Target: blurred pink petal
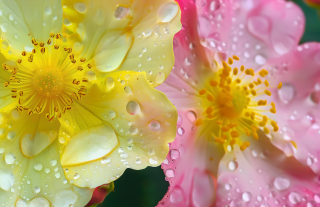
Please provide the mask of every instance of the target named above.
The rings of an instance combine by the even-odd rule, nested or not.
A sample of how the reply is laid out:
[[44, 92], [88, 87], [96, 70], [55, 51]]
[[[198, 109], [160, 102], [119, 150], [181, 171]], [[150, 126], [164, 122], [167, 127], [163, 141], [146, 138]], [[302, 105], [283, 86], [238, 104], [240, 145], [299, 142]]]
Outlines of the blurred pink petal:
[[170, 144], [170, 150], [167, 158], [162, 165], [166, 178], [171, 183], [167, 194], [158, 206], [175, 207], [183, 207], [188, 206], [205, 207], [213, 205], [214, 200], [216, 181], [215, 176], [217, 173], [219, 161], [223, 156], [224, 152], [220, 145], [214, 142], [209, 142], [206, 140], [205, 133], [199, 135], [199, 137], [195, 136], [198, 132], [194, 125], [194, 111], [180, 111], [179, 115], [177, 135], [176, 140]]
[[232, 152], [227, 153], [221, 162], [219, 169], [219, 173], [217, 193], [217, 206], [231, 206], [229, 207], [252, 206], [270, 207], [277, 206], [306, 206], [311, 207], [316, 206], [314, 199], [318, 197], [319, 189], [319, 181], [317, 176], [307, 167], [301, 164], [292, 157], [288, 157], [281, 151], [272, 145], [267, 137], [260, 133], [260, 139], [257, 141], [249, 137], [251, 145], [249, 149], [242, 151], [236, 146]]
[[[287, 155], [294, 155], [299, 161], [305, 165], [309, 165], [317, 174], [320, 174], [320, 163], [318, 162], [320, 154], [320, 108], [319, 104], [320, 100], [320, 43], [307, 43], [300, 46], [292, 52], [277, 59], [270, 61], [265, 67], [271, 71], [270, 80], [283, 83], [282, 89], [277, 92], [278, 96], [271, 96], [271, 101], [275, 102], [279, 113], [275, 113], [280, 130], [274, 136], [274, 144], [287, 153]], [[292, 141], [297, 147], [292, 148]]]
[[287, 53], [297, 46], [304, 30], [305, 20], [303, 13], [298, 6], [291, 2], [271, 0], [236, 0], [233, 5], [235, 10], [232, 25], [232, 30], [229, 35], [227, 56], [237, 55], [242, 60], [246, 62], [246, 67], [251, 68], [257, 68], [266, 63], [268, 59], [275, 58]]

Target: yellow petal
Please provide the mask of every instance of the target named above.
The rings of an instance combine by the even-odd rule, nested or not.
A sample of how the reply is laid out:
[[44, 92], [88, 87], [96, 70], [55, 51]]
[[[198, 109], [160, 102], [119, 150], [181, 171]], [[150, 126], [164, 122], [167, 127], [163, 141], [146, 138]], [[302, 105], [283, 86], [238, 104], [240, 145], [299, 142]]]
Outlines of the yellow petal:
[[91, 161], [100, 158], [109, 153], [118, 145], [118, 140], [116, 135], [111, 127], [107, 125], [98, 125], [100, 126], [90, 128], [82, 131], [74, 136], [70, 141], [66, 147], [61, 159], [61, 164], [64, 166], [82, 164], [85, 162]]
[[3, 15], [0, 15], [0, 20], [1, 24], [0, 26], [4, 40], [2, 43], [2, 47], [1, 51], [7, 58], [20, 57], [23, 50], [30, 51], [34, 48], [30, 40], [35, 37], [38, 42], [46, 42], [49, 37], [50, 32], [56, 33], [61, 31], [62, 25], [62, 9], [60, 0], [34, 0], [22, 1], [13, 0], [9, 1], [0, 1], [0, 8]]
[[4, 65], [8, 68], [13, 69], [16, 65], [14, 62], [10, 61], [7, 60], [1, 52], [0, 55], [0, 63], [2, 67], [1, 69], [0, 67], [0, 107], [3, 111], [6, 110], [10, 110], [14, 108], [16, 106], [17, 100], [11, 98], [12, 94], [11, 90], [9, 87], [5, 87], [5, 83], [10, 81], [10, 73], [3, 69]]
[[[82, 164], [67, 166], [63, 165], [68, 179], [72, 180], [75, 185], [83, 187], [88, 187], [93, 188], [105, 183], [108, 183], [116, 179], [123, 173], [126, 168], [142, 169], [148, 166], [158, 166], [165, 159], [169, 149], [167, 144], [175, 139], [176, 131], [176, 127], [177, 113], [175, 108], [168, 100], [164, 94], [152, 88], [148, 82], [145, 73], [131, 72], [114, 72], [109, 74], [106, 78], [109, 82], [113, 82], [111, 89], [105, 84], [99, 86], [95, 85], [89, 90], [82, 100], [73, 102], [72, 109], [63, 114], [60, 120], [62, 124], [61, 133], [70, 134], [70, 139], [65, 137], [66, 142], [63, 143], [61, 149], [72, 147], [71, 143], [73, 139], [77, 137], [81, 130], [85, 130], [85, 126], [102, 126], [97, 119], [105, 125], [111, 126], [117, 137], [119, 144], [110, 152], [105, 151], [106, 154], [95, 160]], [[87, 153], [86, 146], [75, 149], [81, 152]], [[102, 139], [111, 139], [109, 135]], [[95, 151], [104, 151], [94, 147]], [[115, 146], [111, 143], [111, 148]]]
[[108, 72], [114, 70], [129, 71], [146, 71], [148, 78], [154, 87], [162, 83], [169, 74], [174, 64], [173, 45], [173, 36], [181, 29], [180, 16], [181, 13], [178, 4], [172, 0], [159, 0], [149, 1], [145, 0], [125, 1], [93, 1], [85, 0], [80, 3], [76, 0], [62, 0], [64, 7], [64, 29], [69, 36], [75, 43], [79, 52], [88, 59], [92, 59], [95, 67], [102, 72]]
[[[6, 206], [45, 206], [51, 203], [51, 207], [55, 206], [68, 207], [71, 205], [78, 206], [85, 206], [91, 198], [93, 190], [86, 188], [79, 188], [69, 183], [64, 175], [63, 169], [59, 161], [60, 160], [59, 147], [57, 140], [36, 156], [32, 158], [24, 157], [19, 148], [19, 140], [22, 134], [18, 133], [15, 139], [11, 140], [1, 137], [0, 155], [5, 158], [0, 160], [0, 203]], [[61, 195], [68, 195], [68, 197], [64, 197]], [[65, 200], [61, 201], [62, 196]]]

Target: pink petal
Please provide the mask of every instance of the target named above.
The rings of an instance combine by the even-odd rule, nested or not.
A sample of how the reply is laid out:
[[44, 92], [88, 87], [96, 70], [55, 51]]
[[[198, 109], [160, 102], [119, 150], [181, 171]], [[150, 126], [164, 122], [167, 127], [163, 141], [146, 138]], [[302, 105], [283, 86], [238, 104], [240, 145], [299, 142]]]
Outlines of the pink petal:
[[235, 12], [232, 27], [233, 29], [230, 34], [228, 43], [229, 47], [227, 52], [227, 56], [237, 55], [242, 61], [246, 62], [245, 65], [248, 68], [256, 68], [266, 63], [268, 59], [275, 58], [287, 53], [296, 47], [303, 33], [305, 22], [304, 16], [300, 8], [292, 2], [269, 0], [237, 0], [234, 4]]
[[230, 0], [196, 0], [197, 11], [198, 17], [198, 32], [201, 39], [201, 43], [209, 49], [216, 52], [225, 52], [227, 49], [227, 42], [229, 38], [228, 36], [229, 32], [230, 34], [231, 26], [225, 26], [228, 25], [232, 25], [233, 9], [232, 4]]
[[[320, 154], [320, 133], [320, 108], [319, 104], [320, 98], [320, 43], [306, 43], [290, 53], [278, 59], [271, 61], [266, 68], [274, 75], [269, 78], [275, 83], [282, 82], [283, 86], [281, 90], [273, 92], [277, 95], [272, 97], [271, 101], [275, 102], [277, 110], [275, 119], [278, 123], [280, 130], [276, 135], [273, 143], [289, 155], [293, 155], [302, 163], [309, 166], [318, 174], [320, 174], [320, 164], [318, 161]], [[297, 149], [293, 148], [292, 141], [297, 145]]]
[[221, 162], [218, 181], [217, 194], [217, 206], [227, 206], [234, 207], [239, 206], [262, 207], [285, 206], [316, 206], [319, 191], [319, 181], [317, 176], [308, 167], [304, 166], [292, 157], [287, 157], [278, 149], [272, 145], [267, 137], [260, 133], [258, 142], [249, 136], [250, 146], [245, 151], [241, 151], [238, 146], [235, 146], [233, 151], [225, 155]]
[[175, 35], [174, 42], [175, 65], [169, 76], [157, 89], [165, 93], [172, 103], [178, 106], [189, 107], [197, 106], [197, 97], [196, 97], [203, 86], [202, 83], [203, 78], [207, 72], [211, 72], [211, 70], [204, 68], [210, 64], [206, 57], [205, 49], [203, 47], [200, 43], [199, 35], [195, 29], [197, 26], [197, 14], [195, 4], [193, 1], [188, 1], [180, 0], [178, 2], [183, 12], [182, 11], [181, 21], [183, 26], [181, 31]]
[[191, 119], [190, 111], [180, 111], [179, 113], [177, 137], [174, 142], [170, 144], [170, 150], [166, 160], [162, 163], [162, 168], [170, 185], [169, 189], [165, 197], [159, 203], [158, 207], [184, 207], [188, 206], [203, 207], [211, 206], [214, 202], [215, 188], [217, 169], [219, 162], [224, 153], [221, 145], [208, 140], [203, 134], [198, 137], [194, 137], [198, 132], [193, 127], [193, 119]]

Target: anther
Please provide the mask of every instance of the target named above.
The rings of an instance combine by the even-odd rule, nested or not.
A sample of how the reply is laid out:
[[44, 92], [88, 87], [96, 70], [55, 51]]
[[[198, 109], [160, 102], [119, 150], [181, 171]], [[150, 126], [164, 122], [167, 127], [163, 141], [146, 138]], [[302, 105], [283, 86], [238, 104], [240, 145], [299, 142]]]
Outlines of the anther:
[[61, 36], [61, 34], [56, 34], [56, 39], [59, 39]]
[[87, 66], [90, 70], [92, 67], [93, 66], [89, 63], [88, 62]]
[[21, 64], [22, 63], [22, 59], [18, 59], [17, 62], [17, 63]]
[[230, 134], [232, 138], [236, 138], [239, 137], [239, 132], [235, 131], [232, 131]]
[[47, 42], [48, 45], [52, 44], [51, 43], [51, 39], [48, 39]]
[[26, 56], [27, 54], [27, 52], [26, 51], [22, 51], [22, 56]]
[[207, 99], [211, 102], [213, 102], [214, 99], [212, 95], [208, 94], [207, 97]]
[[229, 57], [228, 60], [229, 65], [232, 65], [233, 63], [233, 59]]
[[51, 32], [50, 35], [51, 38], [55, 37], [55, 33]]
[[278, 86], [278, 89], [281, 89], [282, 87], [282, 82], [280, 82]]
[[249, 148], [250, 144], [248, 141], [246, 141], [243, 143], [242, 144], [240, 147], [240, 148], [243, 152], [248, 146]]
[[82, 82], [88, 82], [90, 81], [86, 78], [84, 78], [83, 77]]
[[211, 80], [210, 83], [211, 86], [216, 87], [218, 84], [218, 82], [216, 81]]
[[86, 58], [82, 57], [81, 59], [80, 57], [80, 62], [85, 62], [86, 60]]
[[199, 126], [202, 125], [203, 121], [202, 119], [197, 119], [195, 123], [195, 126]]
[[77, 70], [82, 71], [83, 69], [83, 67], [82, 66], [78, 66]]
[[35, 48], [34, 50], [33, 48], [32, 53], [35, 54], [36, 52]]
[[273, 95], [272, 94], [269, 90], [265, 90], [264, 93], [269, 96]]
[[238, 73], [238, 68], [234, 68], [233, 70], [233, 74], [236, 76]]
[[206, 93], [206, 89], [203, 89], [199, 91], [199, 95], [202, 95]]
[[38, 45], [41, 47], [44, 47], [45, 44], [42, 42]]
[[45, 47], [41, 48], [40, 52], [43, 54], [45, 53], [45, 48], [43, 48]]
[[240, 57], [238, 57], [235, 55], [233, 55], [233, 59], [237, 61], [241, 60], [238, 58]]
[[266, 79], [265, 81], [265, 86], [268, 87], [269, 87], [269, 83]]

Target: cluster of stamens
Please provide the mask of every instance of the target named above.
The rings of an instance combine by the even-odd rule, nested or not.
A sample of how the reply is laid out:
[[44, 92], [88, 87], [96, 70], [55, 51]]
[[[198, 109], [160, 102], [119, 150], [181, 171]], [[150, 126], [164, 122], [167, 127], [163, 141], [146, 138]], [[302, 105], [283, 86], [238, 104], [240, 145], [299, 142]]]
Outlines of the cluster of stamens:
[[224, 61], [222, 63], [222, 68], [216, 73], [214, 77], [209, 80], [210, 84], [210, 88], [204, 88], [199, 91], [199, 95], [202, 97], [206, 97], [206, 108], [201, 117], [196, 120], [195, 125], [198, 126], [202, 125], [205, 120], [215, 121], [218, 126], [218, 130], [212, 132], [212, 135], [217, 142], [230, 144], [232, 146], [237, 143], [239, 145], [241, 150], [244, 150], [251, 144], [247, 141], [242, 142], [240, 138], [241, 134], [246, 134], [247, 136], [251, 136], [255, 139], [259, 139], [257, 131], [261, 128], [265, 134], [269, 134], [272, 129], [275, 133], [279, 128], [275, 121], [260, 113], [276, 113], [276, 108], [274, 103], [272, 101], [269, 105], [266, 100], [260, 100], [256, 101], [258, 96], [265, 95], [270, 96], [273, 94], [267, 89], [276, 87], [281, 90], [282, 82], [277, 86], [269, 86], [268, 80], [264, 80], [262, 79], [268, 75], [268, 70], [262, 69], [256, 73], [252, 68], [247, 69], [242, 65], [239, 70], [237, 67], [233, 68], [231, 66], [234, 60], [238, 61], [240, 59], [236, 56], [228, 59], [228, 63]]
[[86, 58], [82, 57], [77, 61], [71, 47], [66, 47], [62, 48], [63, 43], [61, 34], [57, 34], [51, 33], [49, 38], [46, 43], [40, 42], [33, 38], [31, 41], [34, 47], [34, 49], [30, 52], [22, 51], [22, 57], [16, 61], [18, 63], [15, 67], [7, 64], [2, 64], [3, 69], [11, 73], [10, 80], [5, 82], [3, 86], [11, 88], [12, 96], [10, 96], [14, 99], [18, 98], [18, 105], [15, 109], [21, 111], [26, 110], [29, 115], [35, 113], [39, 114], [45, 111], [47, 119], [51, 120], [55, 117], [60, 118], [62, 113], [70, 109], [74, 99], [79, 100], [85, 95], [87, 90], [85, 84], [89, 82], [84, 73], [92, 68], [91, 64], [86, 62]]

